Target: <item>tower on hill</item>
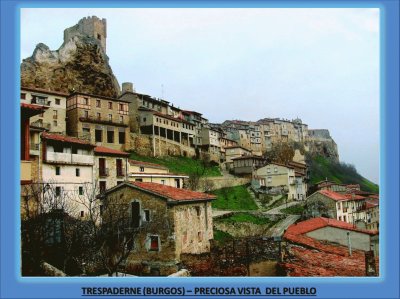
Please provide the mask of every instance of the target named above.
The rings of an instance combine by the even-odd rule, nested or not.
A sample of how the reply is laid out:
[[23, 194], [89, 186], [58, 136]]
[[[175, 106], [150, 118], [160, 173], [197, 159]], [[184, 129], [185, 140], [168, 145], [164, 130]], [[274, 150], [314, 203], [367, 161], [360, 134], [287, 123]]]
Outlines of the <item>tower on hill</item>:
[[97, 39], [100, 43], [105, 53], [106, 53], [106, 44], [107, 30], [106, 19], [100, 19], [95, 16], [90, 17], [86, 17], [79, 20], [78, 24], [64, 30], [64, 43], [65, 43], [75, 36], [82, 35], [91, 37]]

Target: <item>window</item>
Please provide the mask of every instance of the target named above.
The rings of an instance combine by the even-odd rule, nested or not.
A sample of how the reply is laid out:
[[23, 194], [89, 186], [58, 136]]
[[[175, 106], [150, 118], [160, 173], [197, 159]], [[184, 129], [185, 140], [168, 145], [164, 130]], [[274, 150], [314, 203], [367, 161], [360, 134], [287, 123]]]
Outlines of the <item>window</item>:
[[124, 119], [123, 120], [123, 116], [120, 116], [119, 118], [119, 122], [122, 123], [123, 123]]
[[25, 100], [26, 98], [26, 94], [25, 93], [21, 93], [20, 96], [21, 100]]
[[107, 176], [107, 171], [106, 167], [105, 158], [99, 158], [99, 175], [102, 176]]
[[143, 121], [144, 122], [146, 122], [146, 118], [144, 116]]
[[150, 210], [144, 210], [144, 221], [149, 222], [150, 220]]
[[124, 107], [124, 105], [120, 103], [119, 106], [119, 110], [121, 111], [125, 110], [123, 109]]
[[123, 172], [122, 163], [122, 159], [116, 159], [116, 171], [117, 176], [122, 177], [120, 176], [124, 176]]
[[274, 172], [278, 172], [278, 170], [276, 166], [274, 169]]
[[97, 113], [97, 120], [101, 120], [101, 113]]
[[143, 179], [135, 179], [136, 182], [143, 182]]
[[60, 196], [61, 194], [61, 187], [57, 186], [55, 189], [56, 196]]
[[101, 107], [101, 103], [100, 100], [96, 100], [96, 107], [99, 108]]
[[108, 129], [107, 134], [107, 143], [114, 143], [114, 131], [109, 131]]
[[80, 211], [80, 217], [84, 217], [84, 211]]
[[175, 186], [176, 188], [180, 188], [180, 179], [175, 179]]
[[158, 251], [159, 249], [159, 237], [155, 235], [156, 236], [150, 236], [150, 251]]
[[76, 176], [79, 177], [80, 175], [80, 169], [78, 168], [76, 168]]
[[97, 34], [97, 39], [100, 40], [101, 40], [101, 35], [99, 34]]
[[83, 187], [81, 186], [79, 186], [79, 195], [83, 195]]
[[196, 211], [197, 218], [198, 217], [202, 216], [201, 215], [201, 211], [200, 207], [195, 207]]
[[87, 118], [89, 117], [89, 111], [85, 110], [84, 111], [84, 117]]
[[111, 123], [112, 121], [112, 114], [108, 114], [108, 119]]
[[123, 130], [121, 133], [121, 130], [118, 134], [119, 140], [119, 144], [125, 144], [125, 133]]
[[54, 144], [53, 149], [54, 147], [54, 152], [58, 152], [61, 153], [63, 152], [63, 148], [62, 144]]
[[203, 235], [201, 231], [199, 231], [198, 234], [198, 241], [201, 242], [202, 242], [203, 238]]
[[98, 142], [102, 142], [102, 130], [98, 129], [96, 129], [95, 132], [95, 141]]
[[100, 211], [100, 216], [102, 216], [104, 211], [104, 207], [105, 206], [101, 205], [99, 206], [100, 210], [99, 213]]
[[161, 181], [161, 184], [165, 185], [165, 181], [166, 182], [163, 178]]
[[85, 105], [89, 105], [89, 99], [86, 97], [84, 97], [83, 100], [83, 104]]
[[101, 181], [99, 182], [100, 192], [103, 193], [106, 191], [106, 181]]
[[108, 109], [112, 109], [112, 102], [108, 102]]
[[61, 100], [57, 98], [55, 100], [55, 104], [58, 105], [60, 105]]
[[132, 228], [138, 228], [140, 225], [140, 203], [135, 201], [133, 202], [131, 202], [131, 222]]
[[60, 167], [58, 166], [56, 166], [55, 171], [56, 175], [60, 175]]
[[53, 124], [54, 127], [58, 126], [58, 124], [57, 120], [55, 120], [54, 119]]
[[140, 166], [140, 172], [144, 172], [144, 167], [142, 166]]

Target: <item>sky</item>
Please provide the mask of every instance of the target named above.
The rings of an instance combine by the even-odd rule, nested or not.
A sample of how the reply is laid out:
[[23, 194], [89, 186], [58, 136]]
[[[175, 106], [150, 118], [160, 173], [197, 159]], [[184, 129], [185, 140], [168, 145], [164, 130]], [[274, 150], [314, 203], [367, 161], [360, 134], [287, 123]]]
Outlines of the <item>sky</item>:
[[57, 9], [22, 8], [21, 13], [21, 59], [31, 56], [37, 43], [43, 43], [55, 51], [63, 44], [63, 30], [74, 25], [83, 17], [95, 15], [107, 19], [107, 53], [111, 67], [119, 82], [133, 82], [137, 92], [164, 98], [182, 109], [198, 111], [211, 122], [216, 123], [229, 119], [238, 119], [255, 121], [265, 117], [291, 119], [298, 117], [312, 129], [329, 129], [331, 135], [337, 144], [341, 161], [355, 165], [359, 173], [374, 182], [379, 184], [379, 109], [380, 105], [379, 62], [379, 9], [345, 8], [338, 9], [288, 8], [233, 8], [197, 8], [97, 9], [91, 8]]

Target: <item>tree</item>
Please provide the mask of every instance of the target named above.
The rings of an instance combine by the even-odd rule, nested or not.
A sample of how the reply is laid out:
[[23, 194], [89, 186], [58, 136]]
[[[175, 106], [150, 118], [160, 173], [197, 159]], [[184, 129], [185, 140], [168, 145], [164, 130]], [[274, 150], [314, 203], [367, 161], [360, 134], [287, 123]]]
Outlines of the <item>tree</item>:
[[188, 188], [192, 190], [198, 190], [200, 186], [200, 178], [205, 174], [207, 167], [208, 169], [211, 165], [211, 159], [210, 154], [205, 152], [201, 152], [199, 155], [199, 160], [200, 162], [194, 171], [190, 174], [189, 175], [188, 184]]
[[295, 152], [292, 146], [289, 144], [285, 142], [280, 142], [274, 144], [271, 149], [267, 154], [267, 156], [269, 160], [277, 163], [286, 164], [292, 161], [294, 156]]

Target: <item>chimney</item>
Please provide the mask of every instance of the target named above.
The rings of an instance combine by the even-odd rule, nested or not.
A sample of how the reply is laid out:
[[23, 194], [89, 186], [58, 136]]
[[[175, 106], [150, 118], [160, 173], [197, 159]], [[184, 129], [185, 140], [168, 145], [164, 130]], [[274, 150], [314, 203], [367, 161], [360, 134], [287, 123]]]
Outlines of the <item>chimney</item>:
[[125, 82], [123, 83], [122, 84], [122, 94], [126, 92], [135, 92], [135, 90], [133, 84], [134, 83], [129, 82]]

